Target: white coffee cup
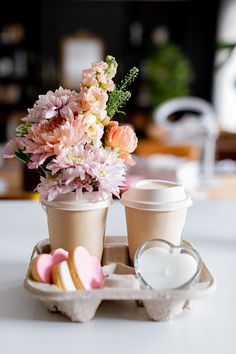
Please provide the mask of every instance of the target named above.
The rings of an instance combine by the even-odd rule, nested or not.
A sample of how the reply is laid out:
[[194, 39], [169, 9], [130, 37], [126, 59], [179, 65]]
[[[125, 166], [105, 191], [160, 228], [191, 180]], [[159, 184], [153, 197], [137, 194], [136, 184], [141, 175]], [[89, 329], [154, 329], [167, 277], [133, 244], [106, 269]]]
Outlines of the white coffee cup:
[[125, 206], [126, 212], [126, 218], [130, 259], [133, 263], [135, 253], [138, 248], [144, 241], [157, 238], [161, 238], [174, 244], [175, 245], [179, 245], [181, 241], [182, 233], [186, 218], [187, 208], [192, 205], [192, 201], [190, 197], [185, 191], [182, 185], [173, 182], [158, 180], [146, 179], [132, 183], [128, 191], [122, 194], [121, 203]]

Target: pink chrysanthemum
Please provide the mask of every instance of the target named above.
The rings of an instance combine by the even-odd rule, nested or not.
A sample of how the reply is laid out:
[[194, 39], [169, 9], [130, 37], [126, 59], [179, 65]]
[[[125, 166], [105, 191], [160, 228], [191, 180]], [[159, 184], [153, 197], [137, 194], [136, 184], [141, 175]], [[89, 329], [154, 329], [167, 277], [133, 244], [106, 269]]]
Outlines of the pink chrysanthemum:
[[[63, 185], [66, 186], [66, 190], [70, 189], [70, 191], [76, 191], [78, 195], [84, 190], [90, 191], [94, 190], [98, 190], [107, 195], [115, 194], [119, 198], [119, 189], [123, 184], [125, 180], [125, 172], [126, 168], [122, 159], [118, 157], [116, 153], [109, 148], [102, 148], [96, 149], [95, 147], [87, 145], [86, 147], [81, 146], [79, 147], [70, 147], [65, 154], [61, 155], [54, 159], [47, 165], [47, 169], [51, 171], [52, 176], [58, 176], [60, 183], [60, 189]], [[48, 194], [48, 182], [41, 181], [40, 190], [44, 196]], [[53, 183], [53, 195], [56, 195], [55, 183]], [[45, 182], [45, 191], [43, 185]], [[52, 197], [52, 193], [50, 193], [50, 198]]]
[[100, 191], [114, 194], [117, 197], [119, 197], [120, 187], [122, 187], [125, 180], [125, 174], [126, 168], [123, 160], [117, 156], [117, 154], [109, 148], [102, 148], [95, 151], [94, 156], [96, 163], [95, 167], [93, 171], [93, 176], [97, 182], [97, 186]]
[[50, 91], [47, 92], [46, 95], [39, 95], [39, 98], [34, 105], [34, 107], [28, 110], [28, 115], [22, 120], [37, 123], [44, 119], [50, 119], [56, 116], [61, 116], [66, 118], [68, 117], [72, 117], [74, 112], [75, 113], [80, 110], [79, 101], [79, 94], [74, 91], [72, 91], [61, 87], [54, 92]]
[[49, 169], [53, 175], [57, 174], [60, 171], [64, 177], [63, 179], [68, 181], [69, 184], [73, 178], [73, 175], [80, 178], [81, 180], [85, 180], [85, 175], [90, 173], [90, 167], [94, 162], [94, 155], [89, 146], [79, 145], [81, 146], [75, 146], [68, 149], [62, 154], [58, 156], [54, 159], [47, 165], [47, 169]]
[[86, 138], [85, 134], [85, 130], [82, 122], [80, 118], [67, 120], [61, 117], [56, 117], [48, 121], [49, 120], [45, 120], [41, 121], [38, 125], [34, 124], [29, 130], [23, 141], [26, 148], [26, 153], [35, 154], [40, 158], [40, 163], [50, 156], [57, 155], [61, 154], [66, 148], [84, 143]]
[[57, 176], [55, 177], [51, 177], [50, 174], [47, 174], [46, 178], [42, 177], [40, 179], [41, 182], [38, 185], [36, 189], [39, 193], [41, 198], [41, 200], [48, 200], [49, 202], [53, 200], [60, 194], [65, 194], [73, 191], [73, 186], [67, 185], [63, 182], [61, 178]]

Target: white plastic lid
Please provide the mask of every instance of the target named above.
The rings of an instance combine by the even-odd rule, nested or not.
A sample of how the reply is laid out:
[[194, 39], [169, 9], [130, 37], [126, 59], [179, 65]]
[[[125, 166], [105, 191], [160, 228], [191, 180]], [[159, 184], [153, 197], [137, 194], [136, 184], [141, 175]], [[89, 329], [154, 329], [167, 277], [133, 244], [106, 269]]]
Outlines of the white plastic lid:
[[192, 205], [192, 201], [190, 196], [186, 193], [182, 185], [173, 182], [157, 180], [146, 179], [132, 183], [128, 191], [122, 194], [121, 203], [125, 206], [132, 208], [153, 211], [172, 211], [188, 207]]
[[92, 210], [105, 208], [111, 205], [112, 203], [112, 199], [108, 197], [106, 200], [101, 192], [85, 192], [82, 194], [82, 198], [78, 199], [76, 199], [76, 197], [75, 193], [71, 192], [72, 193], [61, 194], [57, 196], [55, 200], [49, 202], [44, 200], [40, 202], [45, 206], [53, 207], [54, 208], [63, 210], [80, 211]]

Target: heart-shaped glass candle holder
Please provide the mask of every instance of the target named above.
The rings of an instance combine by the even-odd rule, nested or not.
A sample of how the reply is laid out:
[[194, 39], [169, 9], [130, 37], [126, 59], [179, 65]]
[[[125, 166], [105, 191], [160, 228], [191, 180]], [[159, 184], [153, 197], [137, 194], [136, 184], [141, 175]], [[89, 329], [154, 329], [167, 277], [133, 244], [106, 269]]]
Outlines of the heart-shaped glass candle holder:
[[144, 242], [138, 249], [135, 255], [134, 262], [135, 273], [142, 287], [145, 288], [159, 290], [182, 289], [188, 287], [199, 280], [199, 276], [202, 268], [202, 261], [198, 252], [192, 247], [183, 245], [177, 246], [165, 240], [159, 239], [152, 239]]

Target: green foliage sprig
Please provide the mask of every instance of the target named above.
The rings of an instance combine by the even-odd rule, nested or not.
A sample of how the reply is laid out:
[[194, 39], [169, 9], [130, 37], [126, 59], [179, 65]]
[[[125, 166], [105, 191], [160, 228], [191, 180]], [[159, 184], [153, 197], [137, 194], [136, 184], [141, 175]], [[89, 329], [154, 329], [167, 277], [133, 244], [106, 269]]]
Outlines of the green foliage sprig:
[[107, 104], [107, 113], [110, 118], [112, 118], [116, 113], [120, 113], [125, 114], [124, 112], [120, 110], [126, 103], [130, 98], [131, 97], [131, 93], [127, 90], [126, 89], [135, 79], [137, 76], [139, 71], [137, 67], [133, 67], [117, 87], [110, 93], [109, 98]]

